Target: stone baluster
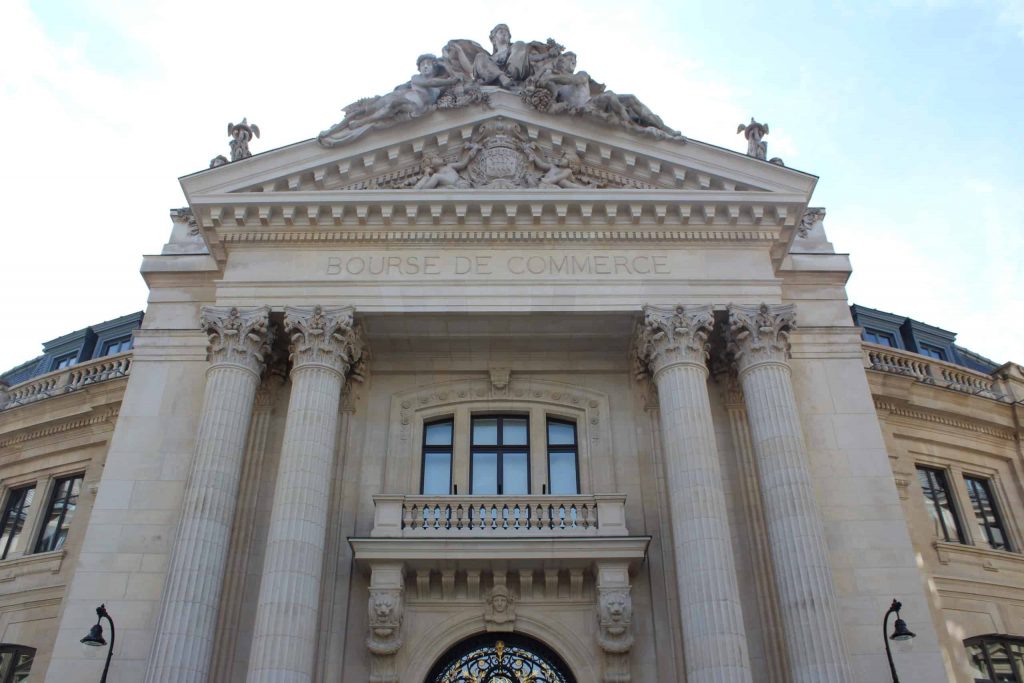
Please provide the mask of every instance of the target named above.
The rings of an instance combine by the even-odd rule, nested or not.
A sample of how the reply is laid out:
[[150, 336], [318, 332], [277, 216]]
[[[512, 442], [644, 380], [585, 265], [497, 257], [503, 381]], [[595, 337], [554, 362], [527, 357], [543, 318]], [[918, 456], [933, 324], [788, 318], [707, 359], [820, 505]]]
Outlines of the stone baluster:
[[751, 681], [747, 644], [730, 535], [725, 496], [718, 457], [707, 384], [707, 341], [714, 322], [712, 307], [644, 307], [644, 323], [639, 327], [635, 348], [638, 361], [652, 373], [660, 401], [660, 423], [673, 537], [688, 683], [733, 683]]
[[318, 306], [311, 308], [286, 308], [284, 327], [291, 340], [291, 390], [270, 523], [247, 682], [252, 683], [309, 683], [313, 679], [318, 632], [321, 580], [340, 401], [346, 378], [362, 354], [362, 344], [353, 322], [353, 308], [324, 309]]
[[839, 611], [822, 521], [812, 487], [810, 467], [788, 364], [790, 330], [796, 326], [794, 305], [759, 306], [729, 306], [729, 347], [734, 357], [745, 400], [753, 450], [756, 458], [779, 603], [793, 683], [843, 683], [852, 680], [839, 622]]
[[250, 309], [203, 307], [200, 325], [209, 335], [211, 364], [207, 372], [205, 392], [190, 473], [186, 484], [181, 517], [171, 557], [152, 653], [145, 681], [149, 683], [206, 683], [209, 677], [217, 617], [244, 454], [256, 392], [271, 339], [267, 307]]

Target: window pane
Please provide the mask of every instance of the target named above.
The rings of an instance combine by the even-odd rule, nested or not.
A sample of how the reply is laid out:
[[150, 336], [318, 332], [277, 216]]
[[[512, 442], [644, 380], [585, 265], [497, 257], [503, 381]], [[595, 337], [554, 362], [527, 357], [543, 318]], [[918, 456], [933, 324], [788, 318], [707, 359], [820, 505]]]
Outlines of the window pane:
[[474, 418], [472, 440], [473, 445], [495, 445], [498, 443], [497, 438], [497, 418]]
[[1008, 547], [1001, 520], [997, 511], [988, 480], [965, 476], [965, 481], [974, 512], [978, 530], [978, 538], [979, 544], [984, 539], [993, 549], [1008, 549]]
[[424, 453], [424, 465], [422, 493], [426, 495], [446, 495], [450, 493], [451, 453]]
[[550, 478], [549, 486], [551, 495], [578, 495], [576, 464], [576, 452], [554, 452], [549, 454]]
[[503, 458], [503, 495], [526, 495], [529, 489], [528, 480], [527, 453], [504, 453]]
[[47, 552], [60, 549], [64, 543], [77, 506], [77, 498], [79, 494], [82, 476], [58, 480], [46, 516], [46, 520], [35, 552]]
[[548, 424], [548, 445], [575, 445], [575, 425], [568, 423], [550, 421]]
[[969, 665], [972, 667], [970, 672], [973, 678], [985, 680], [989, 679], [990, 673], [988, 669], [986, 657], [983, 649], [981, 645], [969, 645], [967, 648]]
[[992, 680], [1001, 683], [1020, 683], [1014, 672], [1007, 649], [1004, 643], [990, 641], [988, 644], [989, 657], [992, 668]]
[[10, 491], [9, 499], [0, 525], [0, 559], [5, 559], [11, 554], [20, 550], [22, 540], [21, 535], [24, 528], [24, 523], [29, 512], [34, 495], [34, 487], [27, 487]]
[[503, 421], [503, 439], [502, 443], [505, 445], [527, 445], [527, 420], [524, 418], [505, 418]]
[[951, 498], [947, 481], [943, 471], [920, 467], [917, 471], [928, 511], [935, 524], [938, 537], [949, 542], [964, 542], [952, 507]]
[[497, 494], [497, 453], [474, 453], [472, 457], [472, 488], [471, 493], [477, 495], [492, 495]]
[[452, 421], [445, 421], [426, 425], [425, 430], [425, 444], [429, 446], [450, 446], [452, 443]]
[[28, 680], [34, 658], [32, 654], [19, 654], [17, 659], [11, 680], [10, 678], [11, 683], [22, 683]]

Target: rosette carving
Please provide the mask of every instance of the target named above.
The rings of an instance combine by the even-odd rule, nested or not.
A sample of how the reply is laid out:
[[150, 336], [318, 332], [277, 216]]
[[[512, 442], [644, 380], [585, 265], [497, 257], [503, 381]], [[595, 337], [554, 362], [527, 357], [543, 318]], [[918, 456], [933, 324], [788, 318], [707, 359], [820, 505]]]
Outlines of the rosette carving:
[[261, 373], [273, 339], [273, 334], [269, 326], [269, 307], [247, 308], [206, 306], [201, 309], [200, 327], [208, 335], [209, 341], [208, 351], [211, 362], [215, 364], [230, 363], [240, 365], [257, 374]]
[[753, 365], [762, 362], [784, 362], [788, 359], [790, 347], [789, 339], [790, 333], [796, 326], [796, 318], [795, 305], [770, 305], [763, 303], [759, 306], [732, 305], [728, 306], [729, 318], [728, 346], [740, 372]]
[[708, 354], [708, 339], [714, 324], [713, 310], [710, 305], [684, 307], [680, 305], [668, 307], [646, 305], [643, 309], [644, 318], [637, 330], [634, 345], [635, 363], [640, 375], [649, 372], [653, 375], [668, 366], [680, 363], [705, 365]]
[[322, 365], [347, 376], [352, 366], [358, 366], [363, 357], [365, 345], [360, 330], [354, 323], [353, 307], [345, 307], [326, 309], [319, 305], [312, 307], [285, 307], [284, 329], [291, 341], [289, 352], [294, 369], [306, 365]]

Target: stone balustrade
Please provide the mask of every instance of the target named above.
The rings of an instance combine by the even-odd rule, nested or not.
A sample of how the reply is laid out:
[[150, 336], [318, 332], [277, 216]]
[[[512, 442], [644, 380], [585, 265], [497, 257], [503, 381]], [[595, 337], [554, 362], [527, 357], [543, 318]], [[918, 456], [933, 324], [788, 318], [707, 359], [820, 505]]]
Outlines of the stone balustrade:
[[557, 536], [572, 537], [629, 535], [625, 523], [625, 494], [562, 496], [542, 495], [508, 496], [454, 496], [388, 495], [374, 495], [375, 521], [371, 537], [427, 538], [432, 537]]
[[132, 361], [131, 351], [104, 357], [41, 375], [6, 389], [6, 400], [0, 395], [0, 410], [8, 409], [82, 389], [86, 386], [108, 380], [127, 376], [130, 372]]
[[863, 346], [866, 366], [868, 369], [911, 377], [920, 382], [950, 389], [964, 393], [981, 396], [1005, 402], [1013, 402], [1009, 394], [1001, 385], [1001, 381], [989, 375], [947, 362], [931, 358], [914, 353], [885, 346], [864, 342]]

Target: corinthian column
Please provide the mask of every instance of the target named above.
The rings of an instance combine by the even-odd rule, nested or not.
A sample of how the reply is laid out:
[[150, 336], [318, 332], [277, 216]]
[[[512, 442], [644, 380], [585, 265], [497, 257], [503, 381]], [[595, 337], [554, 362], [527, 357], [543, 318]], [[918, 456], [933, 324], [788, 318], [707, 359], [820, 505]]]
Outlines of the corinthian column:
[[291, 339], [292, 385], [268, 536], [247, 682], [252, 683], [309, 683], [313, 676], [318, 631], [321, 578], [328, 517], [330, 487], [341, 394], [350, 368], [361, 358], [362, 346], [353, 324], [353, 308], [323, 309], [318, 306], [311, 308], [286, 308], [284, 326]]
[[659, 393], [661, 431], [669, 499], [688, 683], [750, 683], [751, 676], [744, 625], [730, 537], [727, 512], [707, 386], [707, 340], [714, 321], [711, 306], [663, 308], [646, 305], [636, 344], [638, 359], [650, 370]]
[[838, 606], [824, 533], [824, 528], [812, 487], [809, 463], [788, 363], [790, 330], [796, 326], [794, 305], [763, 305], [759, 306], [729, 306], [729, 346], [735, 358], [747, 409], [750, 432], [758, 469], [775, 578], [793, 683], [846, 683], [851, 677], [839, 623]]
[[268, 307], [249, 309], [203, 307], [200, 326], [210, 335], [210, 362], [194, 454], [182, 504], [182, 516], [174, 544], [154, 644], [145, 681], [152, 683], [204, 683], [208, 680], [219, 603], [227, 556], [245, 445], [265, 353], [269, 348]]

